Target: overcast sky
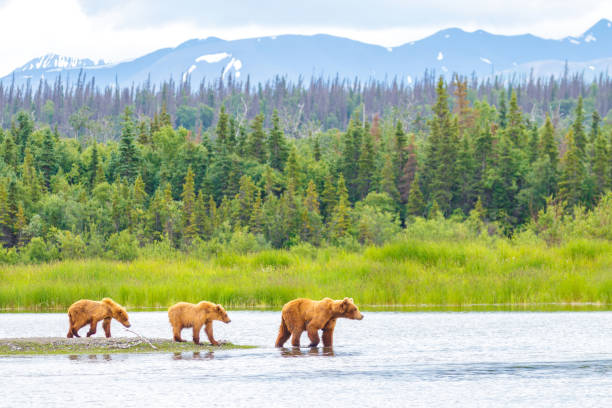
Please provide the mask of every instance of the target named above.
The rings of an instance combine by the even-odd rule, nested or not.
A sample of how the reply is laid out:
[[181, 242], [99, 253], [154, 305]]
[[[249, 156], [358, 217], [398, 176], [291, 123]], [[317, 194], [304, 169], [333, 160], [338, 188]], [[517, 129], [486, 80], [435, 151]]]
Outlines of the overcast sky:
[[579, 35], [602, 18], [612, 19], [612, 0], [558, 0], [514, 0], [510, 1], [480, 0], [449, 1], [435, 0], [404, 1], [396, 0], [278, 0], [226, 0], [206, 1], [186, 0], [0, 0], [0, 75], [4, 75], [33, 58], [49, 53], [55, 53], [68, 56], [116, 61], [132, 58], [163, 47], [173, 47], [189, 39], [215, 36], [226, 39], [233, 39], [292, 33], [305, 34], [326, 33], [386, 46], [394, 46], [422, 38], [444, 28], [457, 27], [470, 31], [481, 29], [498, 34], [519, 34], [527, 32], [547, 38], [560, 38], [570, 35]]

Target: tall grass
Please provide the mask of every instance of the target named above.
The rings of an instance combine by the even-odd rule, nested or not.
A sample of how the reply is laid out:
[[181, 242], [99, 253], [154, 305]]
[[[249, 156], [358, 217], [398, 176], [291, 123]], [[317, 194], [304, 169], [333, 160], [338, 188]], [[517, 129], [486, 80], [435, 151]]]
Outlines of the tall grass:
[[548, 247], [543, 244], [516, 244], [503, 240], [495, 242], [430, 242], [406, 237], [381, 247], [370, 247], [358, 253], [331, 248], [301, 248], [293, 251], [269, 250], [251, 254], [221, 253], [202, 259], [178, 253], [174, 257], [152, 256], [129, 262], [102, 260], [65, 261], [38, 265], [0, 266], [0, 308], [39, 309], [62, 309], [81, 298], [97, 299], [108, 296], [131, 308], [146, 307], [166, 307], [178, 301], [196, 302], [203, 299], [219, 302], [229, 307], [245, 307], [264, 306], [277, 308], [289, 300], [298, 297], [321, 298], [327, 296], [334, 298], [350, 296], [360, 305], [411, 305], [538, 304], [584, 302], [612, 304], [612, 243], [606, 241], [576, 240], [559, 247]]

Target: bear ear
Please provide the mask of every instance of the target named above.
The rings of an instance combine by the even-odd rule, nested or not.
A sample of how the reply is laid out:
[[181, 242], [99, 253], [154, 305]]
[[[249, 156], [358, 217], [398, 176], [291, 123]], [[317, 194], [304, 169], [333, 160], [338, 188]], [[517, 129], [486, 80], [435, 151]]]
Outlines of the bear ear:
[[354, 303], [354, 302], [353, 298], [349, 298], [350, 302], [353, 303]]
[[216, 309], [219, 313], [222, 309], [222, 306], [219, 304], [216, 305]]
[[345, 297], [343, 301], [344, 304], [348, 304], [350, 302], [348, 301], [353, 299], [350, 299], [347, 297]]

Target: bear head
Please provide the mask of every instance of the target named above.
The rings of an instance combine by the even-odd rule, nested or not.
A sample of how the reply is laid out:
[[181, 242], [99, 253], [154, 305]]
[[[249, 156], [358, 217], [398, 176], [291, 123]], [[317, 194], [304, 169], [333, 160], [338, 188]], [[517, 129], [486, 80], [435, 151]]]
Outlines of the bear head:
[[231, 322], [230, 318], [229, 318], [225, 309], [219, 304], [216, 304], [212, 312], [214, 316], [214, 320], [218, 320], [223, 322], [227, 324]]
[[343, 300], [334, 302], [335, 303], [334, 308], [336, 313], [341, 317], [358, 320], [362, 320], [363, 316], [356, 305], [354, 303], [352, 298], [345, 297]]

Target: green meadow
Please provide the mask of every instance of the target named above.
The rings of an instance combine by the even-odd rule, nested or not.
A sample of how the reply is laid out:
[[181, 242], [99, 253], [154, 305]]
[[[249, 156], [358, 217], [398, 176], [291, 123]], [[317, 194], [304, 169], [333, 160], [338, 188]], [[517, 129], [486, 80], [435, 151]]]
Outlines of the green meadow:
[[331, 298], [353, 297], [356, 303], [364, 308], [378, 306], [427, 308], [436, 306], [457, 307], [476, 305], [503, 305], [537, 310], [552, 304], [590, 304], [607, 309], [612, 303], [612, 242], [596, 240], [575, 240], [553, 247], [538, 243], [521, 244], [505, 240], [486, 242], [412, 240], [405, 237], [379, 247], [366, 247], [353, 251], [333, 248], [298, 247], [291, 250], [267, 250], [244, 254], [224, 252], [204, 258], [178, 252], [165, 256], [142, 256], [131, 262], [122, 262], [102, 259], [61, 261], [44, 264], [0, 266], [0, 308], [6, 310], [63, 310], [80, 298], [98, 299], [108, 296], [132, 309], [156, 307], [164, 308], [178, 301], [210, 300], [232, 308], [279, 307], [295, 297]]

